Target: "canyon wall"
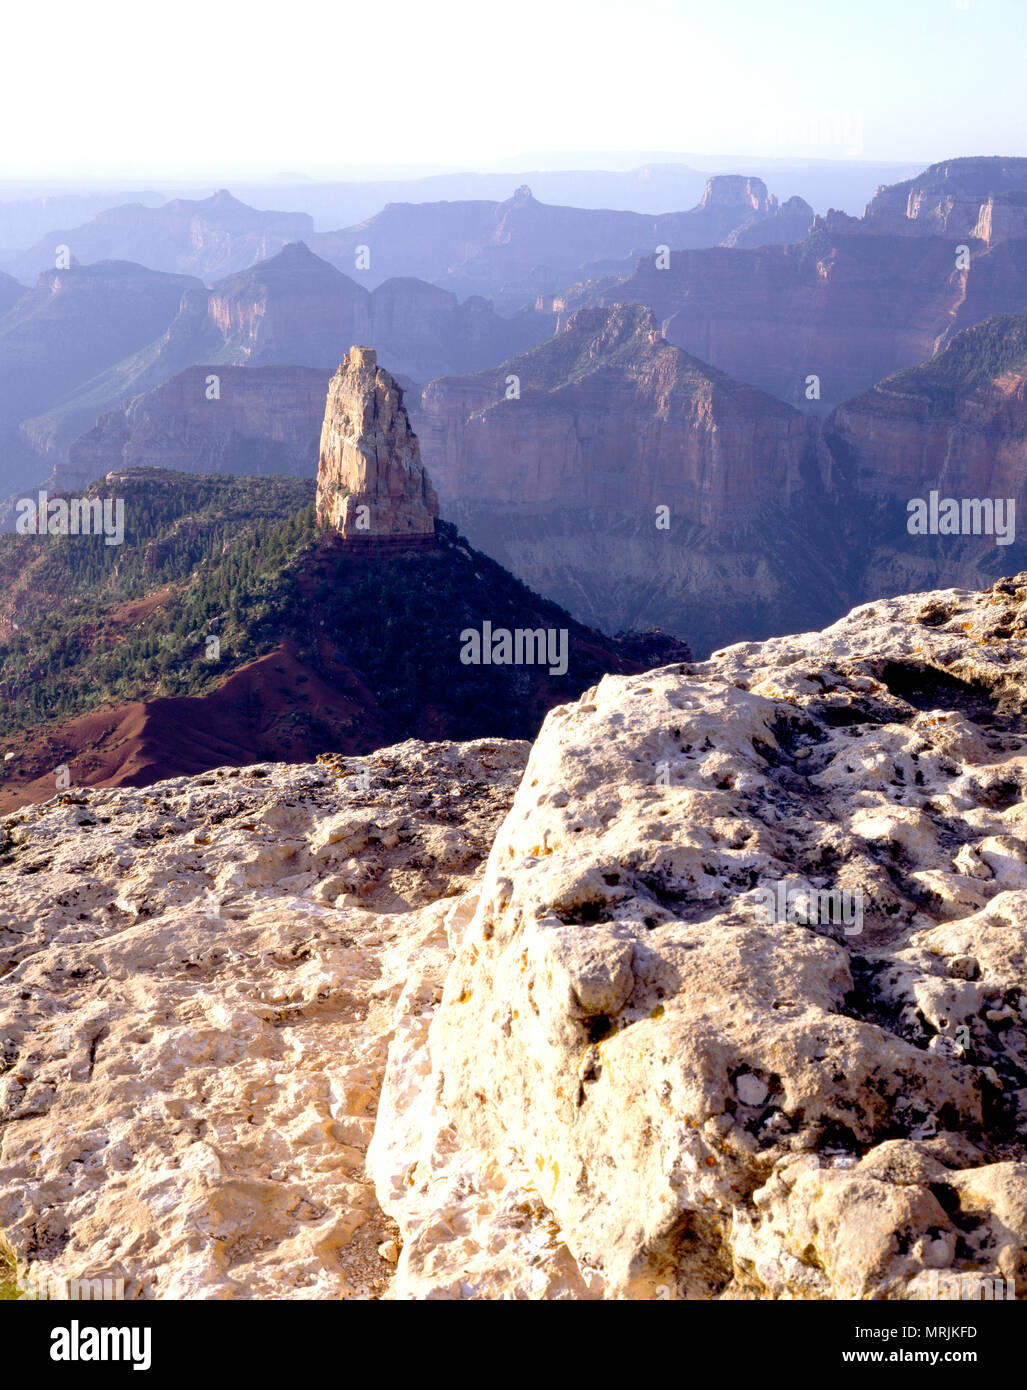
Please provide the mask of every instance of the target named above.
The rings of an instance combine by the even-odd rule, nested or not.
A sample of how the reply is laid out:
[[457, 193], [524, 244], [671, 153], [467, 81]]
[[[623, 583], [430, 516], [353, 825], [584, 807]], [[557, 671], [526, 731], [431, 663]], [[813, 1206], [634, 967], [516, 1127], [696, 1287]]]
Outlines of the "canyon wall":
[[[312, 254], [306, 246], [295, 243], [268, 260], [204, 289], [196, 282], [124, 266], [118, 274], [153, 283], [162, 294], [160, 316], [138, 310], [133, 336], [124, 341], [113, 330], [133, 312], [134, 301], [128, 289], [117, 303], [120, 281], [113, 271], [90, 267], [63, 273], [71, 286], [96, 282], [95, 324], [104, 341], [95, 345], [87, 324], [75, 317], [78, 300], [70, 300], [64, 314], [48, 306], [45, 282], [0, 322], [0, 363], [9, 340], [13, 382], [18, 387], [9, 400], [9, 428], [40, 456], [40, 471], [63, 463], [68, 449], [103, 416], [130, 400], [162, 386], [183, 369], [199, 364], [263, 366], [334, 369], [352, 342], [370, 342], [384, 351], [395, 371], [422, 381], [440, 373], [472, 371], [521, 351], [549, 335], [556, 317], [531, 311], [503, 319], [485, 299], [459, 301], [455, 294], [413, 279], [390, 281], [371, 292]], [[74, 370], [56, 374], [49, 366], [73, 358]], [[0, 392], [0, 429], [4, 423], [5, 398]], [[173, 466], [190, 469], [187, 455]]]
[[951, 238], [836, 232], [823, 226], [801, 243], [750, 250], [737, 247], [672, 253], [665, 269], [651, 255], [627, 278], [586, 286], [567, 298], [560, 325], [579, 307], [633, 301], [651, 307], [668, 341], [735, 378], [750, 383], [806, 411], [820, 412], [864, 391], [888, 375], [929, 358], [957, 332], [997, 313], [1027, 312], [1027, 238], [989, 246], [974, 241], [967, 266], [957, 265], [956, 245]]
[[[799, 486], [805, 432], [802, 417], [785, 405], [710, 368], [663, 341], [653, 314], [641, 305], [627, 304], [581, 311], [571, 317], [563, 334], [494, 370], [456, 381], [446, 377], [428, 385], [415, 416], [441, 497], [451, 499], [609, 507], [623, 511], [665, 504], [702, 525], [751, 517], [762, 488], [786, 503]], [[507, 378], [516, 376], [518, 396], [508, 398]]]
[[1027, 158], [987, 157], [954, 159], [933, 165], [908, 181], [879, 188], [867, 206], [862, 223], [864, 230], [874, 233], [943, 237], [963, 241], [972, 237], [990, 243], [1027, 236]]
[[57, 247], [65, 245], [74, 263], [82, 265], [113, 259], [137, 262], [156, 270], [190, 274], [210, 281], [233, 273], [277, 254], [285, 244], [302, 240], [313, 234], [313, 220], [307, 213], [257, 210], [238, 200], [225, 188], [204, 199], [173, 199], [156, 206], [133, 203], [105, 208], [88, 221], [75, 227], [51, 230], [33, 246], [10, 257], [8, 270], [28, 282], [53, 265]]
[[574, 314], [563, 333], [492, 372], [432, 382], [411, 415], [445, 515], [455, 520], [470, 539], [540, 592], [551, 594], [583, 620], [606, 631], [656, 626], [685, 638], [700, 652], [723, 640], [725, 634], [764, 636], [778, 624], [824, 621], [845, 606], [845, 575], [826, 561], [815, 536], [830, 515], [831, 466], [807, 420], [789, 406], [708, 367], [663, 340], [650, 310], [626, 303]]
[[393, 203], [358, 225], [311, 237], [311, 249], [347, 274], [352, 273], [358, 247], [366, 247], [370, 262], [363, 273], [372, 286], [391, 276], [417, 276], [464, 294], [483, 293], [510, 309], [530, 303], [537, 293], [556, 289], [592, 273], [595, 266], [653, 252], [659, 244], [679, 248], [713, 246], [742, 233], [755, 244], [806, 234], [814, 213], [801, 199], [789, 199], [787, 217], [761, 178], [717, 174], [708, 179], [702, 196], [695, 208], [652, 215], [607, 209], [556, 206], [539, 201], [525, 184], [504, 202]]
[[997, 316], [957, 336], [932, 360], [891, 376], [819, 420], [715, 371], [661, 339], [654, 316], [641, 305], [617, 304], [570, 314], [563, 333], [494, 371], [431, 382], [411, 414], [444, 509], [478, 546], [590, 623], [606, 630], [652, 624], [680, 634], [702, 653], [725, 641], [829, 621], [859, 599], [946, 583], [974, 585], [1027, 558], [1013, 534], [1010, 547], [996, 546], [995, 536], [913, 536], [906, 503], [933, 491], [962, 498], [1013, 498], [1024, 516], [1027, 315]]
[[69, 447], [67, 463], [58, 466], [54, 480], [55, 488], [79, 488], [119, 468], [153, 467], [202, 473], [269, 474], [311, 477], [316, 470], [318, 440], [331, 371], [300, 367], [192, 366], [149, 393], [134, 398], [119, 410], [111, 412]]

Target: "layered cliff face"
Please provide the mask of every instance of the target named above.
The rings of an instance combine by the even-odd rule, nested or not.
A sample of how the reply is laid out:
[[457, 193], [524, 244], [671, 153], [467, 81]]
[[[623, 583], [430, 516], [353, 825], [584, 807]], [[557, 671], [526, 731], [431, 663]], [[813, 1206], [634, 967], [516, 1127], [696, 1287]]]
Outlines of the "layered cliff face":
[[390, 374], [377, 365], [376, 352], [368, 347], [352, 346], [329, 385], [320, 445], [316, 507], [317, 521], [348, 539], [364, 537], [434, 538], [439, 501], [421, 461], [418, 441], [411, 428], [400, 388]]
[[67, 793], [1, 822], [0, 970], [17, 997], [2, 1019], [0, 1219], [19, 1258], [19, 1275], [124, 1277], [130, 1298], [918, 1299], [1000, 1278], [1027, 1289], [1027, 1173], [1022, 1140], [1027, 1091], [1027, 729], [1022, 716], [1027, 573], [980, 593], [947, 590], [864, 606], [825, 632], [732, 647], [709, 661], [608, 678], [551, 714], [532, 748], [499, 742], [403, 744], [359, 760], [327, 756], [311, 767], [254, 766], [132, 790]]
[[[23, 293], [0, 321], [0, 438], [14, 433], [21, 421], [73, 395], [101, 371], [142, 348], [165, 331], [176, 316], [184, 294], [200, 283], [185, 276], [167, 274], [124, 262], [107, 262], [44, 272], [33, 289]], [[0, 493], [18, 486], [18, 480], [0, 473]]]
[[724, 237], [722, 245], [732, 247], [754, 247], [766, 245], [787, 244], [803, 240], [813, 227], [815, 219], [813, 208], [802, 197], [793, 196], [780, 205], [772, 205], [765, 215], [754, 215]]
[[[874, 389], [836, 409], [826, 424], [823, 441], [852, 490], [853, 504], [846, 542], [861, 549], [862, 592], [867, 596], [919, 587], [980, 582], [982, 576], [1027, 559], [1027, 315], [995, 316], [961, 334], [937, 357], [880, 382]], [[939, 499], [954, 498], [960, 508], [960, 524], [953, 534], [910, 534], [910, 503], [917, 499], [928, 502], [932, 493]], [[962, 509], [975, 499], [983, 511], [963, 524]]]
[[507, 318], [497, 313], [491, 301], [475, 294], [462, 301], [453, 293], [417, 279], [395, 277], [374, 288], [370, 296], [370, 336], [377, 350], [405, 374], [423, 382], [437, 375], [475, 371], [523, 351], [550, 336], [556, 323], [555, 314], [525, 308]]
[[605, 309], [583, 309], [570, 317], [564, 332], [495, 369], [459, 379], [443, 378], [426, 387], [416, 418], [433, 476], [443, 499], [609, 507], [624, 513], [636, 506], [651, 510], [662, 503], [700, 525], [729, 524], [752, 517], [762, 488], [786, 504], [799, 485], [804, 433], [802, 417], [785, 405], [710, 368], [663, 340], [652, 312], [642, 305], [621, 304]]
[[1027, 236], [1027, 158], [988, 157], [955, 159], [931, 166], [911, 180], [878, 189], [865, 212], [862, 229], [875, 233], [944, 237], [960, 239], [976, 238], [989, 243]]
[[763, 635], [781, 625], [824, 620], [844, 607], [844, 576], [815, 545], [814, 510], [824, 527], [831, 508], [815, 442], [799, 412], [706, 366], [662, 340], [652, 314], [642, 306], [627, 304], [573, 314], [564, 332], [493, 372], [432, 382], [413, 418], [443, 509], [473, 541], [539, 591], [553, 595], [582, 619], [606, 631], [655, 625], [683, 636], [701, 652], [731, 634]]
[[207, 316], [221, 337], [220, 360], [260, 364], [285, 363], [318, 366], [337, 361], [348, 343], [369, 341], [404, 373], [421, 380], [441, 373], [473, 370], [538, 342], [552, 330], [553, 316], [531, 312], [510, 319], [497, 315], [488, 301], [476, 298], [461, 302], [454, 293], [414, 278], [390, 278], [371, 291], [311, 252], [304, 244], [287, 246], [277, 257], [215, 285], [208, 296]]
[[746, 206], [755, 211], [763, 212], [768, 211], [774, 200], [768, 194], [764, 181], [759, 178], [750, 178], [740, 175], [722, 175], [709, 179], [697, 207], [704, 209], [719, 206], [739, 207]]
[[305, 245], [297, 243], [289, 246], [269, 260], [219, 282], [211, 289], [206, 313], [226, 345], [225, 360], [322, 366], [339, 356], [339, 343], [366, 339], [370, 324], [368, 297], [364, 289], [313, 255]]
[[824, 225], [799, 244], [748, 249], [737, 247], [671, 253], [669, 266], [661, 267], [654, 256], [646, 257], [628, 278], [581, 288], [568, 297], [560, 325], [577, 307], [631, 301], [651, 307], [669, 341], [711, 365], [803, 409], [819, 411], [863, 392], [887, 375], [928, 358], [957, 332], [995, 314], [1027, 311], [1027, 239], [986, 247], [975, 243], [967, 267], [957, 264], [956, 248], [950, 237], [868, 236], [858, 226], [853, 232], [835, 232]]
[[55, 490], [84, 486], [116, 469], [154, 467], [209, 474], [312, 476], [316, 470], [318, 440], [330, 375], [329, 370], [299, 367], [239, 367], [218, 365], [191, 367], [160, 386], [101, 418], [97, 425], [69, 446], [67, 462], [59, 465], [52, 484]]
[[[305, 245], [287, 245], [277, 256], [204, 289], [195, 282], [175, 280], [178, 313], [158, 324], [142, 319], [128, 356], [111, 356], [112, 336], [90, 359], [94, 370], [86, 376], [55, 377], [49, 366], [51, 349], [42, 327], [27, 324], [19, 344], [22, 372], [29, 375], [33, 390], [20, 392], [11, 407], [23, 437], [51, 464], [63, 462], [66, 451], [79, 436], [125, 400], [156, 389], [187, 367], [197, 364], [278, 366], [332, 369], [351, 342], [365, 341], [386, 352], [398, 371], [422, 381], [440, 373], [474, 370], [523, 350], [551, 333], [556, 316], [530, 311], [506, 320], [481, 298], [460, 302], [454, 294], [417, 280], [391, 280], [372, 293], [311, 253]], [[53, 352], [53, 361], [92, 342], [84, 325], [75, 321], [65, 326], [66, 343]], [[177, 468], [200, 469], [186, 454], [175, 463]], [[6, 322], [0, 319], [0, 355]], [[96, 275], [95, 267], [80, 273]], [[121, 312], [130, 313], [130, 299]]]
[[889, 377], [863, 395], [835, 409], [824, 436], [854, 462], [854, 486], [867, 494], [904, 501], [929, 487], [957, 496], [1023, 497], [1027, 478], [1027, 314], [993, 317], [957, 336], [946, 349], [930, 360]]
[[[428, 385], [413, 418], [444, 509], [479, 546], [584, 619], [606, 629], [653, 624], [684, 634], [702, 653], [727, 640], [800, 626], [803, 617], [826, 623], [859, 599], [942, 584], [976, 585], [1013, 563], [1025, 563], [1027, 315], [997, 316], [955, 336], [945, 350], [836, 408], [825, 422], [802, 417], [779, 402], [714, 371], [661, 340], [652, 315], [636, 304], [572, 315], [564, 334], [494, 371]], [[996, 530], [982, 521], [977, 534], [910, 534], [908, 503], [931, 495], [990, 500], [1004, 509]], [[519, 382], [519, 397], [506, 399], [509, 381]]]
[[970, 234], [971, 237], [990, 244], [1013, 239], [1027, 237], [1027, 190], [990, 197], [980, 205], [977, 222]]
[[[26, 248], [45, 236], [50, 239], [55, 224], [76, 226], [130, 197], [133, 202], [152, 207], [161, 206], [166, 200], [165, 196], [154, 190], [143, 187], [135, 190], [102, 188], [74, 191], [69, 188], [51, 191], [43, 195], [23, 190], [25, 196], [6, 197], [0, 205], [0, 248]], [[5, 263], [16, 254], [14, 250], [0, 251]]]

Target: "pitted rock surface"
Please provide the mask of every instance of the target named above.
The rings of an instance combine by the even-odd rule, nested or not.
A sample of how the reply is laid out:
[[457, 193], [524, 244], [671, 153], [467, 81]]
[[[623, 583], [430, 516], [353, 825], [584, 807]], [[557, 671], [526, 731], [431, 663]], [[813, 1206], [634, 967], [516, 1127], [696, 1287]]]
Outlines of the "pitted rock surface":
[[910, 1299], [932, 1297], [932, 1278], [1004, 1279], [1027, 1291], [1027, 767], [1027, 573], [980, 592], [953, 590], [863, 605], [826, 631], [733, 646], [706, 661], [604, 679], [577, 702], [550, 712], [524, 766], [523, 744], [402, 745], [357, 762], [225, 771], [150, 788], [65, 795], [3, 821], [0, 1220], [21, 1260], [81, 1276], [125, 1276], [141, 1297], [528, 1299]]
[[[418, 1054], [424, 1081], [415, 1091], [389, 1072], [371, 1158], [381, 1199], [404, 1233], [395, 1291], [399, 1296], [507, 1296], [509, 1251], [497, 1174], [519, 1170], [550, 1214], [564, 1267], [546, 1297], [916, 1298], [932, 1270], [1013, 1278], [1023, 1294], [1027, 1272], [1027, 1169], [1023, 1148], [1027, 1071], [1027, 729], [1022, 706], [1027, 657], [1027, 574], [980, 593], [952, 591], [864, 605], [824, 632], [733, 646], [705, 662], [612, 678], [546, 718], [510, 813], [496, 836], [476, 912], [459, 933], [443, 999]], [[768, 920], [764, 890], [782, 883], [795, 891], [851, 894], [859, 919]], [[443, 1220], [469, 1248], [438, 1234]], [[469, 1295], [457, 1267], [474, 1269]]]
[[465, 744], [406, 743], [365, 757], [301, 766], [268, 764], [167, 781], [146, 789], [69, 792], [0, 821], [0, 1220], [25, 1276], [124, 1278], [127, 1298], [372, 1298], [382, 1294], [393, 1268], [377, 1251], [395, 1235], [364, 1172], [396, 1000], [404, 989], [431, 1003], [442, 922], [471, 886], [523, 767], [528, 745], [484, 740]]

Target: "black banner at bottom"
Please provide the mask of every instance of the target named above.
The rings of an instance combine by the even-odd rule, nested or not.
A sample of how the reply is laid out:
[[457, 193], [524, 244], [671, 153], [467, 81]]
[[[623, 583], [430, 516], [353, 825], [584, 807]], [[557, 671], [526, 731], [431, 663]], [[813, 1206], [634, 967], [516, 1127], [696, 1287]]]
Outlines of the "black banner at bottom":
[[[780, 1358], [793, 1367], [799, 1355], [806, 1373], [871, 1372], [881, 1366], [1016, 1373], [1023, 1365], [1024, 1322], [1015, 1301], [778, 1302], [720, 1301], [706, 1303], [656, 1300], [645, 1303], [582, 1303], [578, 1308], [541, 1304], [519, 1309], [507, 1301], [445, 1311], [438, 1303], [214, 1302], [18, 1302], [5, 1305], [6, 1345], [16, 1349], [19, 1373], [49, 1373], [59, 1380], [77, 1381], [84, 1375], [202, 1373], [203, 1379], [252, 1371], [257, 1376], [333, 1371], [341, 1374], [358, 1346], [374, 1358], [384, 1354], [392, 1377], [403, 1349], [442, 1372], [448, 1355], [439, 1334], [504, 1337], [542, 1331], [552, 1352], [565, 1343], [570, 1364], [579, 1361], [584, 1334], [603, 1348], [603, 1371], [614, 1371], [619, 1346], [630, 1363], [669, 1351], [662, 1339], [671, 1334], [679, 1371], [689, 1356], [706, 1353], [736, 1376], [749, 1370], [767, 1372]], [[503, 1340], [503, 1361], [509, 1367], [510, 1342]], [[591, 1319], [601, 1307], [604, 1322], [592, 1326]]]

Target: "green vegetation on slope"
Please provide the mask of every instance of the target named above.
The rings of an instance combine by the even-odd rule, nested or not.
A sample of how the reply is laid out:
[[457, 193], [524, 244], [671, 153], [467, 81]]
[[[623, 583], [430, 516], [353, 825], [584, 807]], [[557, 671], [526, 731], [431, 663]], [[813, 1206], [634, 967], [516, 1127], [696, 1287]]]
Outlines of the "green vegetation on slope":
[[[115, 483], [94, 484], [86, 495], [125, 498], [125, 540], [121, 546], [107, 546], [103, 536], [5, 536], [0, 539], [0, 592], [17, 627], [0, 642], [0, 698], [4, 703], [3, 733], [83, 713], [109, 700], [118, 702], [162, 694], [198, 693], [225, 674], [226, 664], [194, 660], [188, 655], [208, 632], [214, 614], [228, 614], [247, 636], [242, 648], [255, 654], [265, 626], [276, 610], [275, 592], [281, 569], [313, 541], [313, 480], [209, 477], [137, 469]], [[126, 618], [123, 605], [155, 595], [165, 596], [151, 617], [141, 622]]]
[[957, 335], [947, 347], [931, 359], [891, 375], [877, 388], [926, 398], [932, 414], [943, 414], [981, 387], [1012, 371], [1027, 371], [1027, 315], [996, 315]]
[[[288, 641], [303, 666], [332, 685], [361, 681], [397, 739], [421, 730], [454, 738], [533, 735], [544, 710], [558, 699], [572, 699], [607, 670], [624, 668], [617, 645], [582, 627], [485, 556], [468, 550], [453, 526], [439, 522], [436, 549], [407, 551], [348, 548], [316, 527], [312, 504], [283, 517], [258, 515], [295, 498], [292, 490], [312, 488], [310, 480], [211, 478], [143, 470], [126, 478], [134, 529], [123, 547], [104, 547], [102, 537], [5, 537], [0, 576], [17, 579], [17, 554], [31, 547], [35, 588], [18, 610], [19, 628], [0, 643], [0, 696], [5, 708], [4, 734], [86, 714], [105, 704], [209, 692], [240, 667]], [[572, 656], [568, 673], [555, 677], [545, 668], [460, 664], [460, 632], [488, 621], [496, 627], [567, 627]]]

